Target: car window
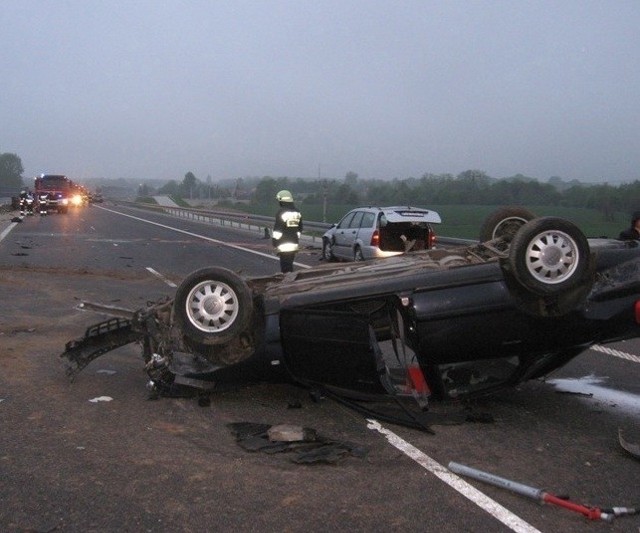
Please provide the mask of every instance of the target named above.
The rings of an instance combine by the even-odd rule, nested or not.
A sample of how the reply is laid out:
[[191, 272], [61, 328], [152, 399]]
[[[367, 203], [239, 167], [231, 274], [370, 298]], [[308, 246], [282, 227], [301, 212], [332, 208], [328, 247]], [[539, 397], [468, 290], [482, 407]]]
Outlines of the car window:
[[349, 225], [349, 228], [359, 228], [364, 214], [364, 212], [360, 211], [355, 213], [355, 215]]
[[351, 212], [353, 213], [349, 213], [338, 223], [337, 228], [345, 228], [349, 227], [350, 222], [354, 216], [355, 212]]
[[375, 220], [375, 214], [370, 212], [365, 212], [361, 224], [362, 229], [363, 228], [371, 228], [374, 226]]

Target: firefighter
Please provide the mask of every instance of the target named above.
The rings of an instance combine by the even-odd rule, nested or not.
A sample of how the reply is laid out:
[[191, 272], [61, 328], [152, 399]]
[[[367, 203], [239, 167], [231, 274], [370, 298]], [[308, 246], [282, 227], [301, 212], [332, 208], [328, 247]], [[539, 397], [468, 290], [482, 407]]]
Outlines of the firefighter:
[[20, 214], [23, 216], [27, 214], [33, 214], [33, 204], [34, 200], [33, 195], [29, 189], [23, 189], [20, 193], [20, 202], [19, 200], [20, 208]]
[[19, 198], [20, 213], [23, 217], [25, 214], [26, 201], [27, 195], [27, 191], [23, 189], [20, 193]]
[[280, 259], [280, 265], [282, 273], [292, 272], [295, 255], [299, 248], [299, 240], [301, 232], [303, 228], [301, 213], [295, 207], [292, 194], [286, 190], [282, 190], [277, 193], [276, 198], [279, 203], [280, 207], [275, 217], [275, 221], [272, 234], [272, 242]]
[[48, 213], [49, 193], [40, 191], [37, 195], [38, 203], [38, 210], [41, 216], [47, 215]]

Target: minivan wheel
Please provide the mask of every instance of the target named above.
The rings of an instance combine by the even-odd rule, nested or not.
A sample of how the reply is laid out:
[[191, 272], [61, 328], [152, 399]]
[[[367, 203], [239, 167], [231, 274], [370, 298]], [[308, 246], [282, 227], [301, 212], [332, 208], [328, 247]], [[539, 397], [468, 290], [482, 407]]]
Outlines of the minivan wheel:
[[356, 247], [354, 251], [354, 261], [356, 262], [360, 262], [365, 260], [362, 251], [360, 247]]
[[519, 229], [528, 222], [536, 218], [535, 214], [525, 208], [519, 207], [503, 207], [490, 214], [484, 221], [481, 227], [479, 237], [479, 242], [485, 242], [500, 238], [511, 240]]
[[542, 217], [529, 222], [520, 228], [511, 242], [508, 259], [510, 268], [519, 283], [533, 292], [540, 295], [558, 294], [585, 283], [585, 276], [588, 271], [590, 252], [588, 240], [579, 228], [569, 221], [554, 217]]
[[253, 311], [253, 304], [251, 292], [245, 281], [233, 272], [223, 268], [209, 267], [194, 272], [185, 278], [176, 291], [174, 302], [174, 316], [183, 333], [193, 342], [210, 345], [225, 343], [239, 334], [249, 325]]

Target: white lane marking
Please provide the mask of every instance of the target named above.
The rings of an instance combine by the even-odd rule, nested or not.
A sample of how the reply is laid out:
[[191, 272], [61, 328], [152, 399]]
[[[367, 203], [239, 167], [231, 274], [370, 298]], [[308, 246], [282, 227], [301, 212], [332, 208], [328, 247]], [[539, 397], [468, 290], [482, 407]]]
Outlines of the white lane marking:
[[0, 243], [9, 233], [17, 224], [17, 222], [11, 222], [13, 223], [9, 224], [1, 234], [0, 232]]
[[169, 286], [176, 289], [177, 285], [176, 284], [161, 274], [151, 267], [146, 267], [146, 268], [149, 272], [157, 277], [163, 281]]
[[640, 356], [639, 356], [600, 345], [594, 345], [590, 347], [593, 350], [601, 352], [606, 354], [633, 362], [640, 363]]
[[495, 501], [416, 448], [391, 431], [383, 427], [376, 420], [368, 419], [368, 428], [377, 431], [387, 438], [389, 443], [471, 501], [515, 532], [522, 533], [541, 533], [537, 529]]

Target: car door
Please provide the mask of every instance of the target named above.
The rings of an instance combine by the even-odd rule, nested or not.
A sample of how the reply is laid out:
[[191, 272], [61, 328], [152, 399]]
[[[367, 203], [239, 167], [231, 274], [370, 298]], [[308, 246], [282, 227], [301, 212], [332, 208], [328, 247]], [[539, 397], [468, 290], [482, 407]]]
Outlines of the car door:
[[349, 228], [349, 224], [355, 215], [355, 211], [349, 211], [338, 223], [334, 232], [333, 233], [333, 246], [332, 250], [333, 256], [339, 259], [344, 259], [345, 233]]
[[333, 255], [340, 259], [345, 259], [349, 261], [353, 260], [353, 244], [356, 239], [362, 218], [362, 211], [353, 211], [346, 214], [343, 219], [339, 222], [334, 235]]
[[363, 211], [356, 211], [353, 217], [349, 223], [349, 227], [345, 229], [343, 243], [344, 245], [343, 250], [345, 255], [343, 259], [354, 260], [354, 249], [359, 235], [360, 227], [364, 213]]

